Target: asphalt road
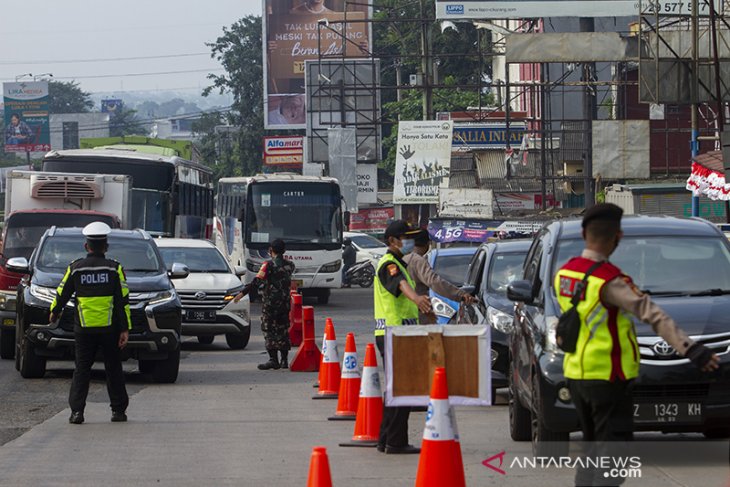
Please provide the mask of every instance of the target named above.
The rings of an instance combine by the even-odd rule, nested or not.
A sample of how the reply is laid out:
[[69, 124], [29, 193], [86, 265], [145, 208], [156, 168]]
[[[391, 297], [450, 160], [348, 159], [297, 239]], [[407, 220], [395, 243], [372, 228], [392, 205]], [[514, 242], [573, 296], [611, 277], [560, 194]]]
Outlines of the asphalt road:
[[[383, 455], [372, 449], [339, 448], [338, 443], [350, 439], [353, 423], [326, 421], [336, 407], [334, 401], [312, 401], [314, 374], [256, 370], [256, 364], [266, 360], [258, 319], [258, 306], [253, 305], [254, 329], [250, 345], [244, 351], [230, 351], [221, 336], [211, 345], [199, 345], [195, 339], [186, 340], [178, 383], [159, 386], [137, 372], [133, 361], [125, 365], [130, 395], [129, 424], [110, 423], [108, 403], [101, 367], [94, 376], [84, 426], [69, 426], [67, 403], [72, 364], [53, 361], [44, 380], [23, 380], [8, 360], [0, 362], [0, 389], [3, 393], [0, 420], [0, 485], [271, 485], [288, 486], [305, 485], [311, 447], [321, 444], [328, 448], [334, 485], [365, 486], [412, 486], [418, 466], [418, 456]], [[456, 408], [468, 485], [548, 486], [572, 484], [573, 469], [556, 467], [534, 468], [513, 463], [517, 459], [531, 456], [530, 444], [513, 442], [509, 439], [507, 406], [502, 395], [491, 408]], [[640, 478], [630, 479], [625, 486], [687, 486], [728, 487], [728, 442], [707, 443], [698, 435], [666, 436], [642, 435], [656, 442], [646, 445], [657, 452], [666, 447], [682, 454], [680, 458], [642, 456]], [[355, 333], [359, 354], [372, 339], [372, 289], [336, 290], [329, 305], [316, 307], [316, 332], [320, 343], [325, 317], [333, 317], [340, 345], [349, 331]], [[413, 412], [408, 426], [411, 442], [419, 445], [425, 419], [424, 412]], [[704, 463], [686, 461], [686, 455], [699, 452], [708, 460]], [[490, 465], [500, 467], [501, 473], [483, 464], [491, 457]]]

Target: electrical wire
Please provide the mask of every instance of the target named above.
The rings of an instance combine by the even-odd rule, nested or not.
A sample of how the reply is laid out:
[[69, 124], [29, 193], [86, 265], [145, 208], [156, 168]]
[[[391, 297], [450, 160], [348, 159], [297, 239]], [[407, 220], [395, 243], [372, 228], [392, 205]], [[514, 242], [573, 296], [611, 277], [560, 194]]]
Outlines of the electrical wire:
[[[224, 68], [220, 68], [198, 69], [155, 72], [139, 73], [108, 74], [98, 75], [74, 76], [54, 76], [53, 79], [62, 80], [93, 79], [109, 78], [132, 77], [153, 76], [192, 73], [200, 73], [204, 72], [208, 73], [224, 71]], [[11, 79], [5, 79], [2, 81], [14, 81]]]
[[27, 65], [65, 64], [78, 63], [112, 62], [123, 61], [161, 59], [201, 56], [210, 56], [211, 52], [202, 52], [200, 53], [194, 53], [174, 54], [164, 55], [142, 56], [127, 57], [105, 58], [78, 59], [56, 60], [44, 60], [22, 61], [0, 61], [0, 65], [4, 66]]

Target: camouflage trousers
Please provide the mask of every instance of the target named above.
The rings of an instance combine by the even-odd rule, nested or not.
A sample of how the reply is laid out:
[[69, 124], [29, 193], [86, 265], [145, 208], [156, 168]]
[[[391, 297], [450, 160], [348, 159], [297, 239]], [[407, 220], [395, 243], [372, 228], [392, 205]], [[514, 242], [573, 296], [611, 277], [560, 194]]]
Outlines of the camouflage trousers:
[[289, 317], [288, 313], [283, 313], [271, 314], [263, 311], [261, 319], [261, 328], [264, 336], [266, 349], [270, 351], [272, 350], [287, 351], [291, 348], [289, 336]]

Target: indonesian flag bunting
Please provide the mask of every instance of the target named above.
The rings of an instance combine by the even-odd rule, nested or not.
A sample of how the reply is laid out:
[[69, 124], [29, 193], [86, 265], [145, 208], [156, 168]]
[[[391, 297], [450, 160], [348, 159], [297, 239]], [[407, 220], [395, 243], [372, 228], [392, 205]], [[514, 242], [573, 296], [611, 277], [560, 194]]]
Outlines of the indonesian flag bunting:
[[692, 192], [694, 196], [705, 196], [712, 200], [730, 200], [730, 184], [726, 183], [725, 176], [722, 172], [710, 169], [696, 162], [692, 162], [691, 174], [687, 181], [686, 189]]

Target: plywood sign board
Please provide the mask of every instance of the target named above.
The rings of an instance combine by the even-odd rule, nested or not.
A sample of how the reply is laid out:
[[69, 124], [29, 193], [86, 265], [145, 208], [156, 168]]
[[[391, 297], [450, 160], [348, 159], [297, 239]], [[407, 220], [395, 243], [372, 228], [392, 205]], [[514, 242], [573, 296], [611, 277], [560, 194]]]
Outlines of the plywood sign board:
[[491, 384], [490, 335], [488, 327], [483, 325], [419, 325], [388, 327], [385, 342], [387, 352], [385, 364], [386, 386], [386, 406], [424, 406], [428, 404], [432, 378], [436, 367], [446, 367], [450, 400], [453, 405], [486, 406], [491, 405]]

